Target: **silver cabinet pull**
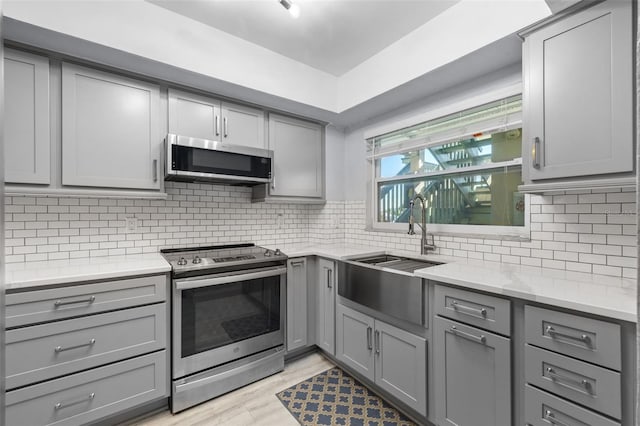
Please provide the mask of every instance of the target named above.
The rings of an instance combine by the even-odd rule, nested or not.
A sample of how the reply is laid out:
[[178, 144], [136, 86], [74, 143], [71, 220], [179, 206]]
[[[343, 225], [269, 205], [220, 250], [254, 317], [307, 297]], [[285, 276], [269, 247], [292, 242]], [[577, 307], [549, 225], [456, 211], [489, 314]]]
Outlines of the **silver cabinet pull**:
[[327, 268], [327, 285], [330, 290], [332, 287], [332, 269]]
[[274, 160], [275, 154], [272, 154], [271, 161], [271, 167], [270, 176], [269, 176], [271, 179], [271, 187], [274, 191], [276, 189], [275, 170], [274, 164], [275, 162]]
[[87, 397], [80, 399], [76, 401], [68, 402], [67, 403], [59, 402], [54, 405], [55, 410], [59, 410], [70, 406], [75, 405], [93, 400], [95, 397], [95, 393], [91, 392]]
[[468, 339], [477, 341], [483, 344], [487, 343], [486, 342], [486, 337], [483, 335], [478, 336], [458, 330], [456, 326], [451, 326], [451, 331], [452, 333], [457, 335]]
[[540, 139], [538, 136], [533, 139], [531, 155], [532, 157], [532, 167], [536, 169], [540, 169]]
[[551, 424], [559, 426], [569, 426], [567, 424], [556, 419], [554, 414], [553, 412], [549, 410], [545, 410], [544, 419], [551, 423]]
[[300, 261], [293, 261], [290, 263], [292, 267], [293, 266], [300, 266], [304, 264], [304, 261], [302, 260]]
[[57, 353], [61, 352], [80, 348], [94, 345], [96, 341], [93, 337], [88, 343], [80, 344], [73, 346], [64, 347], [60, 346], [55, 347], [54, 350]]
[[592, 344], [591, 343], [591, 339], [589, 335], [583, 334], [577, 336], [569, 334], [562, 333], [557, 331], [551, 326], [547, 326], [546, 329], [547, 334], [552, 338], [560, 337], [578, 341], [582, 342], [588, 345]]
[[591, 389], [591, 383], [584, 379], [581, 380], [559, 374], [551, 367], [546, 367], [547, 376], [553, 381], [555, 381], [568, 383], [575, 384], [586, 389], [589, 393]]
[[372, 350], [373, 349], [372, 342], [372, 327], [368, 326], [370, 327], [367, 327], [367, 348], [368, 350]]
[[54, 302], [54, 306], [57, 307], [66, 305], [75, 304], [85, 303], [92, 304], [95, 300], [95, 296], [90, 296], [89, 298], [85, 299], [67, 301], [57, 300]]
[[223, 135], [225, 138], [228, 137], [228, 122], [227, 117], [224, 117], [223, 120]]
[[158, 181], [158, 160], [156, 159], [154, 159], [152, 163], [153, 171], [153, 181], [156, 182]]
[[215, 135], [218, 136], [220, 135], [219, 128], [219, 118], [221, 118], [217, 115], [215, 115], [214, 127]]
[[454, 310], [455, 310], [459, 309], [469, 311], [467, 312], [472, 312], [477, 313], [483, 316], [484, 317], [486, 317], [487, 313], [487, 312], [486, 308], [483, 308], [479, 309], [460, 304], [458, 301], [454, 300], [450, 303]]
[[376, 330], [374, 335], [375, 339], [375, 353], [379, 355], [380, 353], [380, 331], [378, 330]]

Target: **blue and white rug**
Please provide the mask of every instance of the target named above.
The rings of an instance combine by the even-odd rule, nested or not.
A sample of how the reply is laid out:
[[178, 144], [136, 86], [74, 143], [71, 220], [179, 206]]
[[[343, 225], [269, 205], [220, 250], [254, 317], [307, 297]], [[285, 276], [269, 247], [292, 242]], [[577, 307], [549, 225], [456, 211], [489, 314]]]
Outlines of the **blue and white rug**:
[[302, 426], [329, 425], [362, 426], [416, 426], [413, 422], [362, 384], [338, 367], [334, 367], [280, 392], [275, 394]]

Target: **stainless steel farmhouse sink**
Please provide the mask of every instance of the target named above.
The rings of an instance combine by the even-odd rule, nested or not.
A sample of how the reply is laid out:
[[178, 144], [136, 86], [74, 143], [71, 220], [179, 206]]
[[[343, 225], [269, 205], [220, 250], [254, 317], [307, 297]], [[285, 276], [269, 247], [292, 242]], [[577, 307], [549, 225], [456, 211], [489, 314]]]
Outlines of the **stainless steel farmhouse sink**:
[[393, 317], [421, 325], [425, 325], [427, 314], [427, 294], [424, 281], [420, 278], [413, 275], [415, 270], [437, 265], [442, 263], [398, 256], [380, 255], [352, 259], [339, 262], [338, 269], [339, 278], [338, 283], [338, 294], [347, 299]]
[[400, 271], [412, 273], [416, 270], [438, 265], [442, 264], [442, 262], [436, 262], [399, 256], [385, 255], [375, 256], [351, 259], [354, 262], [368, 264]]

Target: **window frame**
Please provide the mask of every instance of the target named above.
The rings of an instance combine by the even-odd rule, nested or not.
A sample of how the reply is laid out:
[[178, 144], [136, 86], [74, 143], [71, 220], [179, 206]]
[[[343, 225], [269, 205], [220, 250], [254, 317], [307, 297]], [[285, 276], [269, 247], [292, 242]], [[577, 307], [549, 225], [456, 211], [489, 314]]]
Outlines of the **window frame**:
[[[380, 172], [378, 159], [382, 156], [369, 156], [368, 151], [368, 140], [382, 135], [433, 120], [465, 110], [477, 107], [506, 98], [522, 94], [522, 84], [516, 84], [473, 97], [399, 121], [370, 129], [364, 133], [364, 138], [368, 176], [367, 178], [366, 221], [365, 231], [378, 232], [407, 232], [408, 224], [404, 223], [377, 222], [378, 200], [377, 192], [380, 182], [405, 181], [411, 179], [449, 175], [456, 173], [456, 171], [437, 171], [404, 176], [399, 176], [383, 178], [379, 176]], [[475, 225], [459, 224], [427, 224], [427, 232], [439, 235], [499, 239], [530, 240], [530, 194], [524, 194], [525, 211], [524, 218], [524, 226]], [[523, 167], [522, 157], [512, 160], [464, 168], [464, 171], [474, 171], [493, 170], [508, 167], [518, 166]], [[447, 142], [439, 141], [422, 145], [428, 147], [439, 145]], [[523, 99], [523, 114], [526, 107]]]

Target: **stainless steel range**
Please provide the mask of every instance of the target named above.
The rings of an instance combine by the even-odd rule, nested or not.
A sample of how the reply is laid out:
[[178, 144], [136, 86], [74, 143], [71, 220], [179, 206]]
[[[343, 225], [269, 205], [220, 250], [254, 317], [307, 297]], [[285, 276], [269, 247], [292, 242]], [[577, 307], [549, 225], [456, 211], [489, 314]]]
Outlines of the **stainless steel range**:
[[286, 264], [287, 257], [278, 250], [273, 251], [251, 244], [235, 244], [222, 246], [161, 250], [163, 256], [171, 263], [173, 293], [172, 412], [177, 412], [280, 371], [284, 368], [284, 339]]

